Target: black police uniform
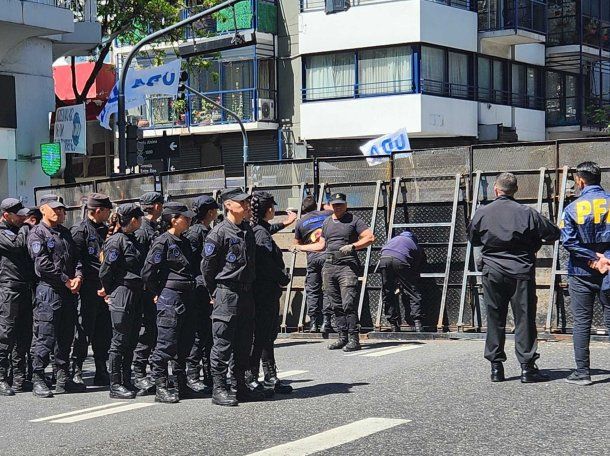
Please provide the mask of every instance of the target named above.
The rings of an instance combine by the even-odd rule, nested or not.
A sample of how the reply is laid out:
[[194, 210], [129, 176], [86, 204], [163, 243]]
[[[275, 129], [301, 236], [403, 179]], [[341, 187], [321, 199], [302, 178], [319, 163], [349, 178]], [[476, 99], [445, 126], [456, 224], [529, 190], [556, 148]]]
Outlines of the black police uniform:
[[[146, 370], [149, 363], [149, 358], [155, 345], [157, 337], [157, 331], [156, 318], [157, 314], [156, 305], [153, 301], [153, 294], [149, 290], [145, 289], [143, 293], [142, 302], [143, 309], [142, 322], [142, 328], [134, 354], [133, 368], [137, 381], [146, 378]], [[135, 233], [136, 238], [142, 247], [147, 255], [153, 242], [159, 234], [159, 226], [157, 222], [143, 217], [141, 227]]]
[[[308, 315], [313, 326], [317, 326], [323, 318], [325, 331], [332, 329], [330, 322], [333, 311], [328, 300], [324, 298], [322, 271], [326, 258], [325, 252], [307, 252], [307, 262], [305, 284], [305, 292]], [[321, 234], [321, 229], [324, 222], [333, 213], [330, 209], [321, 211], [314, 211], [306, 214], [298, 220], [295, 229], [295, 239], [306, 245], [317, 241], [317, 237]]]
[[44, 389], [44, 371], [49, 363], [50, 355], [54, 353], [54, 362], [57, 369], [57, 377], [56, 392], [63, 392], [66, 387], [70, 388], [69, 369], [69, 361], [70, 347], [74, 337], [77, 301], [76, 296], [64, 285], [69, 279], [82, 276], [82, 266], [76, 245], [69, 230], [61, 225], [52, 228], [43, 221], [31, 230], [28, 240], [28, 249], [35, 265], [35, 272], [39, 280], [36, 290], [34, 317], [38, 326], [33, 359], [33, 377], [35, 394], [49, 396], [49, 391]]
[[517, 357], [522, 366], [534, 367], [534, 361], [540, 357], [537, 351], [536, 308], [535, 257], [544, 240], [553, 241], [559, 238], [559, 229], [535, 210], [519, 203], [509, 196], [501, 196], [477, 210], [468, 228], [468, 234], [473, 246], [482, 246], [482, 272], [483, 292], [487, 309], [487, 330], [485, 350], [485, 358], [494, 363], [503, 363], [507, 358], [504, 350], [505, 340], [505, 328], [509, 302], [512, 304], [515, 323], [515, 348]]
[[270, 230], [270, 224], [261, 220], [253, 229], [256, 245], [256, 255], [257, 263], [256, 278], [253, 285], [255, 308], [254, 340], [250, 358], [250, 371], [254, 380], [258, 379], [260, 364], [262, 360], [266, 386], [273, 387], [279, 386], [276, 391], [282, 386], [277, 379], [274, 352], [274, 343], [279, 332], [279, 321], [280, 299], [282, 292], [282, 287], [287, 285], [290, 281], [290, 277], [286, 274], [282, 251], [273, 240]]
[[[194, 323], [193, 316], [195, 280], [192, 252], [189, 241], [183, 235], [178, 237], [166, 231], [155, 239], [146, 259], [142, 272], [142, 277], [146, 286], [157, 298], [157, 339], [155, 347], [150, 357], [151, 372], [157, 388], [157, 399], [161, 396], [160, 389], [167, 389], [168, 369], [169, 361], [176, 359], [173, 370], [176, 376], [181, 395], [188, 394], [185, 370], [186, 359], [194, 342]], [[177, 402], [177, 397], [167, 402]], [[185, 214], [189, 212], [184, 205]]]
[[[252, 286], [255, 276], [255, 252], [256, 246], [253, 232], [248, 222], [244, 221], [237, 225], [226, 219], [215, 226], [208, 235], [204, 247], [204, 255], [201, 265], [201, 271], [206, 287], [214, 299], [212, 314], [212, 330], [214, 342], [211, 353], [211, 367], [214, 384], [214, 394], [227, 390], [226, 380], [230, 359], [233, 354], [235, 366], [234, 374], [239, 394], [246, 395], [245, 374], [249, 367], [249, 356], [253, 340], [254, 312], [254, 304]], [[238, 198], [243, 199], [248, 196], [229, 189], [223, 196], [223, 200]]]
[[[100, 254], [102, 246], [107, 237], [108, 227], [105, 223], [96, 223], [87, 216], [79, 224], [72, 227], [71, 232], [78, 249], [78, 254], [83, 266], [83, 281], [79, 294], [80, 298], [79, 302], [77, 331], [72, 354], [74, 372], [79, 375], [82, 371], [82, 365], [87, 356], [89, 344], [91, 344], [96, 368], [94, 383], [99, 386], [106, 385], [108, 381], [107, 370], [106, 366], [112, 333], [112, 328], [109, 309], [103, 298], [97, 295], [98, 290], [102, 287], [99, 279], [100, 259]], [[94, 194], [89, 197], [87, 208], [92, 209], [100, 207], [113, 207], [107, 196], [99, 194]]]
[[[32, 338], [32, 302], [33, 264], [27, 250], [27, 231], [2, 220], [0, 224], [0, 383], [8, 381], [9, 367], [12, 363], [12, 388], [8, 388], [8, 384], [0, 386], [0, 395], [13, 395], [15, 391], [21, 391], [26, 377], [26, 360]], [[2, 212], [21, 214], [23, 207], [17, 199], [7, 199], [2, 202]], [[9, 357], [13, 358], [10, 363]]]
[[340, 219], [335, 219], [331, 216], [324, 221], [322, 229], [322, 236], [326, 242], [326, 259], [323, 269], [323, 280], [326, 296], [334, 311], [337, 331], [343, 336], [348, 334], [353, 336], [358, 334], [358, 298], [359, 294], [358, 279], [361, 266], [356, 251], [345, 254], [339, 251], [340, 248], [358, 241], [360, 235], [370, 227], [360, 218], [347, 211]]
[[[209, 293], [203, 282], [203, 278], [199, 267], [197, 270], [194, 313], [195, 313], [195, 336], [194, 343], [186, 360], [187, 370], [187, 376], [189, 383], [195, 383], [199, 381], [201, 368], [203, 368], [203, 374], [205, 386], [211, 386], [210, 354], [213, 343], [212, 335], [211, 306]], [[185, 237], [189, 240], [192, 250], [193, 262], [199, 265], [201, 260], [205, 241], [210, 229], [202, 223], [196, 223], [185, 233]]]
[[[133, 233], [127, 234], [121, 232], [113, 234], [103, 245], [103, 261], [100, 268], [100, 279], [106, 294], [111, 317], [113, 333], [109, 354], [110, 368], [110, 396], [116, 398], [135, 398], [131, 381], [131, 365], [141, 326], [142, 312], [142, 297], [143, 285], [141, 274], [145, 257], [145, 252]], [[119, 207], [116, 211], [127, 221], [134, 217], [141, 217], [144, 213], [134, 204], [127, 203]]]

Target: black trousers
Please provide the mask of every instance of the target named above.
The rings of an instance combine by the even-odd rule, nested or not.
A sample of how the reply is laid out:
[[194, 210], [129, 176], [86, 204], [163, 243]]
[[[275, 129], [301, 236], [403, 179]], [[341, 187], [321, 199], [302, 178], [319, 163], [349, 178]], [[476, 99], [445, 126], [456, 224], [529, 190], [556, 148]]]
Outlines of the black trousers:
[[136, 375], [144, 376], [146, 373], [146, 369], [149, 363], [149, 358], [156, 344], [157, 336], [157, 311], [156, 304], [154, 303], [152, 294], [144, 290], [142, 300], [142, 325], [134, 355], [133, 368]]
[[358, 327], [358, 298], [359, 294], [357, 268], [355, 265], [347, 265], [333, 264], [327, 261], [323, 268], [323, 279], [325, 295], [334, 311], [336, 327], [339, 332], [347, 332], [350, 334], [356, 334], [359, 332]]
[[195, 299], [193, 312], [194, 316], [195, 333], [194, 342], [186, 361], [188, 374], [198, 377], [202, 366], [209, 366], [211, 349], [213, 345], [211, 311], [210, 297], [206, 288], [202, 287], [198, 287], [195, 292]]
[[69, 361], [70, 349], [74, 336], [74, 332], [77, 315], [77, 301], [76, 296], [71, 294], [67, 289], [59, 293], [49, 285], [41, 283], [37, 285], [36, 296], [36, 306], [34, 310], [34, 316], [37, 326], [37, 335], [34, 349], [33, 364], [33, 372], [42, 376], [49, 363], [51, 353], [53, 353], [56, 368], [67, 373], [69, 369]]
[[325, 257], [322, 255], [317, 258], [307, 259], [307, 265], [305, 281], [305, 290], [307, 309], [307, 313], [312, 321], [319, 321], [323, 315], [333, 315], [333, 310], [328, 301], [325, 297], [323, 289], [323, 279], [322, 272], [325, 261]]
[[112, 377], [110, 383], [120, 383], [121, 375], [128, 377], [122, 380], [128, 380], [131, 376], [131, 365], [133, 357], [133, 353], [137, 343], [141, 325], [142, 305], [141, 299], [142, 295], [142, 290], [119, 286], [111, 293], [109, 305], [113, 333], [109, 352], [110, 368]]
[[264, 365], [275, 365], [274, 348], [274, 343], [279, 332], [280, 318], [279, 320], [280, 298], [283, 290], [273, 283], [256, 283], [254, 290], [255, 312], [254, 338], [250, 358], [250, 371], [257, 377], [259, 372], [261, 359]]
[[23, 382], [26, 375], [26, 362], [32, 339], [32, 290], [28, 285], [12, 287], [0, 286], [0, 381], [7, 380], [9, 369], [12, 365], [13, 377], [13, 383]]
[[418, 286], [419, 274], [413, 272], [409, 266], [395, 258], [391, 257], [383, 257], [380, 261], [379, 268], [382, 278], [382, 297], [384, 308], [384, 312], [389, 322], [398, 325], [402, 323], [400, 312], [398, 295], [396, 293], [396, 289], [400, 289], [400, 295], [404, 309], [405, 320], [410, 322], [410, 319], [422, 321], [426, 319], [422, 303], [422, 297]]
[[252, 290], [236, 290], [220, 285], [216, 288], [214, 308], [212, 312], [212, 323], [213, 345], [210, 358], [212, 375], [216, 383], [224, 384], [229, 370], [229, 364], [233, 356], [233, 375], [239, 387], [245, 383], [245, 373], [249, 368], [249, 359], [253, 341], [254, 323], [254, 305]]
[[581, 373], [588, 374], [590, 369], [590, 351], [589, 347], [595, 297], [598, 296], [603, 309], [604, 319], [605, 324], [610, 334], [610, 297], [605, 292], [601, 292], [601, 288], [603, 277], [602, 275], [589, 277], [585, 276], [570, 276], [568, 280], [570, 298], [571, 302], [570, 305], [573, 317], [573, 337], [574, 353], [577, 369]]
[[108, 355], [112, 333], [112, 327], [109, 309], [103, 298], [97, 295], [97, 291], [101, 288], [101, 284], [95, 279], [85, 278], [79, 293], [80, 297], [78, 309], [78, 321], [74, 343], [72, 358], [81, 366], [87, 356], [89, 344], [92, 346], [93, 354], [96, 363], [105, 363], [108, 359]]
[[180, 291], [164, 288], [157, 298], [157, 341], [150, 358], [151, 371], [154, 379], [168, 378], [168, 363], [174, 359], [173, 374], [179, 377], [185, 375], [186, 363], [186, 358], [190, 352], [194, 340], [193, 291]]
[[482, 282], [484, 298], [487, 310], [487, 329], [485, 349], [485, 358], [491, 362], [506, 362], [505, 344], [506, 324], [509, 302], [512, 306], [515, 324], [515, 350], [518, 361], [523, 365], [534, 361], [539, 358], [537, 350], [536, 307], [537, 307], [536, 286], [534, 278], [527, 280], [513, 278], [494, 270], [487, 268], [483, 270]]

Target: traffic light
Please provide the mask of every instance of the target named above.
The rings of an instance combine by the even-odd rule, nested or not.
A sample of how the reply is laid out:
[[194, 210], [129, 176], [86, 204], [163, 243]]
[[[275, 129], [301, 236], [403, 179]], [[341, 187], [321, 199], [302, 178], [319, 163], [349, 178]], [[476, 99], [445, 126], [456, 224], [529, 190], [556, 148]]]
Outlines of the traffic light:
[[137, 165], [138, 142], [143, 139], [143, 129], [138, 127], [137, 125], [127, 125], [126, 130], [127, 160], [127, 164], [131, 167]]
[[186, 83], [189, 79], [189, 75], [187, 71], [182, 71], [180, 75], [180, 80], [179, 78], [180, 83], [178, 87], [178, 90], [177, 99], [184, 100], [186, 99]]

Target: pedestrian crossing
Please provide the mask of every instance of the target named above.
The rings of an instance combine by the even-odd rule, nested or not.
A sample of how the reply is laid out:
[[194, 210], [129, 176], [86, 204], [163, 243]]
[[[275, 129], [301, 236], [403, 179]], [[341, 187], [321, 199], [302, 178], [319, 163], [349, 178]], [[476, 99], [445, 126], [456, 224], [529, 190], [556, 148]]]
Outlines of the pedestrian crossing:
[[33, 423], [43, 422], [58, 423], [72, 423], [115, 414], [127, 411], [136, 410], [156, 405], [155, 403], [149, 402], [141, 402], [129, 404], [125, 404], [124, 402], [113, 402], [113, 403], [101, 405], [55, 415], [31, 420], [29, 421]]

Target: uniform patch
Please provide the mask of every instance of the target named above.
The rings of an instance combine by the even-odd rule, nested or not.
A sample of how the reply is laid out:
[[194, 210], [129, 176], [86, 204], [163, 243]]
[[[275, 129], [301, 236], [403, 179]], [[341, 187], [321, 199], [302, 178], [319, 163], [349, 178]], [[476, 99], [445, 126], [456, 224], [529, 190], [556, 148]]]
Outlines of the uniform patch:
[[4, 234], [8, 237], [12, 239], [13, 239], [17, 236], [13, 231], [6, 229], [7, 230], [3, 230]]
[[235, 254], [233, 253], [229, 253], [226, 258], [226, 259], [229, 263], [233, 263], [235, 262], [237, 258]]
[[204, 248], [205, 255], [208, 256], [212, 255], [215, 251], [216, 247], [215, 244], [211, 243], [205, 243]]
[[180, 250], [176, 245], [172, 245], [169, 247], [174, 257], [179, 258], [180, 256]]
[[236, 238], [231, 238], [230, 240], [230, 244], [232, 245], [239, 244], [240, 242], [240, 240]]
[[91, 255], [95, 255], [96, 253], [96, 248], [92, 246], [88, 247], [88, 253]]
[[42, 245], [39, 241], [36, 241], [32, 243], [32, 251], [36, 254], [37, 254], [41, 251]]
[[271, 252], [273, 251], [273, 245], [271, 239], [267, 239], [266, 241], [265, 239], [264, 247]]
[[154, 264], [160, 264], [162, 260], [162, 253], [160, 250], [155, 252], [152, 259]]
[[118, 259], [119, 253], [116, 249], [111, 249], [108, 255], [108, 261], [112, 263]]
[[55, 241], [53, 239], [49, 239], [47, 242], [47, 246], [49, 249], [53, 249], [55, 246]]

